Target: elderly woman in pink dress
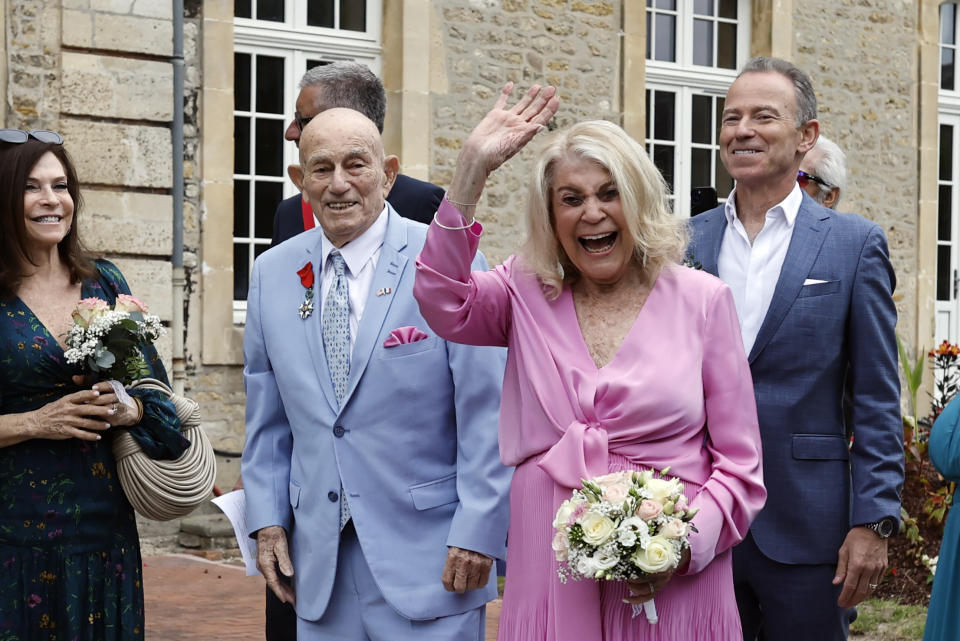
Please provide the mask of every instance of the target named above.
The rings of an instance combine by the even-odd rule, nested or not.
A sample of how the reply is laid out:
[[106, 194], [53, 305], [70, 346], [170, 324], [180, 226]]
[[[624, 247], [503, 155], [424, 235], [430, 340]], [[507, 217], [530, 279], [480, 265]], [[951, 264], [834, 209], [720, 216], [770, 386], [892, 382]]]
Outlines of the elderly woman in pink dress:
[[[425, 318], [439, 335], [455, 342], [509, 347], [500, 415], [500, 449], [504, 463], [517, 466], [511, 492], [507, 576], [498, 638], [505, 641], [693, 639], [738, 640], [742, 638], [733, 587], [730, 548], [741, 540], [766, 498], [761, 475], [760, 442], [753, 388], [731, 292], [718, 278], [679, 264], [686, 246], [685, 226], [668, 211], [664, 182], [642, 148], [615, 125], [602, 121], [584, 122], [552, 134], [535, 159], [526, 212], [527, 239], [518, 253], [490, 272], [469, 271], [482, 231], [473, 214], [488, 176], [540, 131], [559, 106], [553, 88], [534, 87], [512, 107], [507, 107], [513, 84], [506, 84], [496, 104], [464, 142], [449, 191], [437, 213], [420, 256], [415, 292]], [[690, 543], [677, 569], [639, 582], [594, 581], [560, 583], [551, 543], [555, 510], [582, 479], [622, 470], [664, 469], [683, 481], [690, 505], [699, 509]], [[634, 616], [629, 603], [647, 602], [655, 593], [659, 624]]]

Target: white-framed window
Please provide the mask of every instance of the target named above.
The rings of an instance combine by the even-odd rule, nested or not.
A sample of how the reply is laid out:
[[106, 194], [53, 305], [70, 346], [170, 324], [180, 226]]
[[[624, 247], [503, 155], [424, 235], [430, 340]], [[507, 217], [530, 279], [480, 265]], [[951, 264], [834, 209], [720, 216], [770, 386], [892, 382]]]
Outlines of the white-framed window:
[[379, 77], [381, 69], [381, 30], [382, 0], [236, 0], [234, 4], [234, 208], [233, 250], [234, 262], [234, 323], [244, 323], [249, 276], [255, 258], [270, 246], [274, 211], [281, 200], [294, 194], [297, 190], [287, 178], [287, 166], [298, 161], [296, 145], [283, 139], [284, 133], [293, 116], [300, 78], [308, 68], [338, 60], [353, 60], [366, 65]]
[[960, 133], [960, 87], [957, 76], [957, 40], [960, 33], [960, 14], [957, 3], [945, 3], [940, 6], [940, 58], [941, 62], [938, 97], [938, 135], [939, 139], [937, 245], [935, 320], [935, 340], [938, 344], [945, 339], [953, 343], [960, 342]]
[[646, 90], [647, 112], [646, 147], [670, 188], [672, 205], [676, 214], [685, 217], [689, 215], [693, 188], [714, 187], [721, 202], [729, 195], [734, 183], [720, 162], [717, 138], [725, 94], [736, 75], [736, 70], [749, 54], [750, 0], [647, 0], [647, 31]]

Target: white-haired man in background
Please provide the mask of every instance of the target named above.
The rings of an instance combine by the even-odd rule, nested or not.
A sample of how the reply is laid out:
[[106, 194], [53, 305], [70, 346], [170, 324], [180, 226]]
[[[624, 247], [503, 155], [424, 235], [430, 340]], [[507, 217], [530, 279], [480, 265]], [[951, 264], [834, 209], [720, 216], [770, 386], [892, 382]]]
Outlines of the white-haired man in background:
[[836, 208], [845, 187], [846, 173], [846, 156], [836, 143], [821, 134], [818, 138], [816, 145], [806, 154], [801, 162], [798, 177], [798, 181], [803, 189], [822, 206], [832, 209]]

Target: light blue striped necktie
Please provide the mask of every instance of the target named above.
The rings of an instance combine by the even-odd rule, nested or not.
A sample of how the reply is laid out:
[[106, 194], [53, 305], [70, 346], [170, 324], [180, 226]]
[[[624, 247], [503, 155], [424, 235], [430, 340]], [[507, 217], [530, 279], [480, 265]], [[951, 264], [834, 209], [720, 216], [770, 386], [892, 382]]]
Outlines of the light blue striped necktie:
[[[345, 271], [345, 261], [337, 250], [328, 255], [334, 271], [334, 278], [325, 300], [322, 315], [322, 334], [327, 363], [336, 397], [341, 406], [346, 391], [350, 368], [350, 336], [348, 287]], [[341, 483], [340, 498], [340, 529], [342, 529], [350, 518], [350, 513], [344, 489]]]

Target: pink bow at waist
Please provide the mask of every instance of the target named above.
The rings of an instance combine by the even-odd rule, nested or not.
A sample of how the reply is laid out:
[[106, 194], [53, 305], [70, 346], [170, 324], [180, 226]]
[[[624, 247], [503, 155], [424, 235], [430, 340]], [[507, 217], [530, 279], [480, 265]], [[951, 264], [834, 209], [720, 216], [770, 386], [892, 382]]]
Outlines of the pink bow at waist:
[[544, 455], [538, 464], [558, 485], [568, 488], [581, 488], [581, 479], [590, 479], [608, 473], [609, 445], [608, 433], [603, 427], [587, 425], [579, 421], [573, 421], [562, 436]]

